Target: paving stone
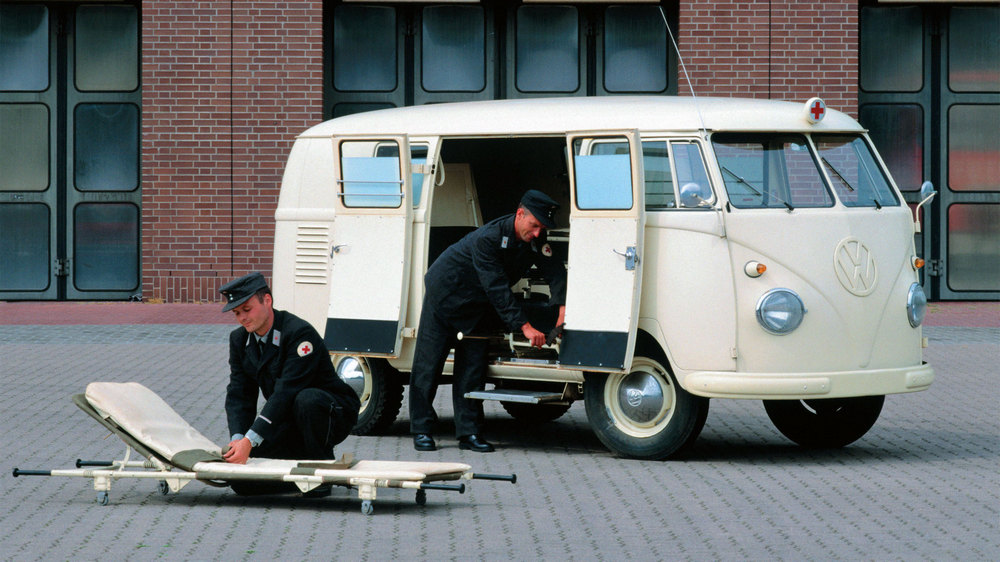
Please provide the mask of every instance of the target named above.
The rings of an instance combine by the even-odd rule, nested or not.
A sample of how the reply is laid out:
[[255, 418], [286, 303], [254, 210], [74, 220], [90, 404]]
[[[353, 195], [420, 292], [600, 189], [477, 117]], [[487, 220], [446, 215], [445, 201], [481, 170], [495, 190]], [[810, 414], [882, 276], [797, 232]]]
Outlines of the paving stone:
[[927, 392], [888, 396], [880, 419], [869, 433], [850, 447], [829, 451], [806, 450], [793, 445], [772, 427], [759, 401], [714, 400], [703, 434], [688, 456], [677, 461], [651, 462], [618, 459], [604, 448], [589, 429], [582, 403], [555, 422], [529, 427], [511, 420], [498, 405], [487, 403], [488, 437], [500, 446], [497, 452], [483, 455], [459, 450], [451, 428], [450, 387], [442, 387], [435, 404], [442, 418], [438, 452], [415, 453], [408, 434], [406, 406], [384, 436], [350, 437], [337, 450], [363, 458], [467, 461], [479, 472], [518, 473], [518, 484], [476, 481], [464, 495], [429, 491], [427, 506], [416, 506], [413, 491], [380, 490], [372, 517], [361, 515], [356, 492], [337, 488], [329, 499], [305, 500], [293, 497], [243, 497], [193, 481], [177, 494], [160, 495], [154, 481], [126, 480], [113, 483], [110, 506], [98, 506], [89, 479], [12, 477], [10, 469], [72, 468], [75, 459], [119, 459], [125, 447], [76, 408], [69, 399], [94, 380], [139, 381], [158, 393], [198, 430], [220, 443], [227, 438], [222, 399], [228, 374], [225, 324], [139, 324], [135, 325], [0, 325], [0, 411], [5, 412], [0, 448], [8, 465], [0, 474], [0, 554], [1, 560], [222, 560], [333, 559], [744, 560], [896, 559], [901, 560], [997, 560], [1000, 556], [1000, 400], [996, 367], [1000, 362], [1000, 328], [936, 326], [924, 330], [931, 342], [924, 358], [935, 366], [937, 379]]

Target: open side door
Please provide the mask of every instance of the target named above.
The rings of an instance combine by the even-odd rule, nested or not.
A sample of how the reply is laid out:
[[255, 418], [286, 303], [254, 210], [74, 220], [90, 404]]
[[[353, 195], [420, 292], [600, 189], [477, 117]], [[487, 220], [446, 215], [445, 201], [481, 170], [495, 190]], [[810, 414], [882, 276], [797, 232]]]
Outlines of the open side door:
[[329, 350], [338, 353], [354, 353], [366, 355], [396, 356], [400, 348], [409, 280], [412, 223], [411, 166], [408, 136], [338, 137], [333, 142], [336, 181], [338, 189], [331, 248], [330, 296], [324, 340]]
[[[639, 308], [644, 217], [644, 189], [640, 139], [637, 131], [603, 131], [592, 133], [576, 133], [567, 135], [571, 191], [570, 228], [565, 329], [559, 357], [561, 364], [594, 371], [619, 372], [629, 369], [634, 351]], [[623, 148], [615, 151], [601, 150], [601, 146], [617, 146]]]

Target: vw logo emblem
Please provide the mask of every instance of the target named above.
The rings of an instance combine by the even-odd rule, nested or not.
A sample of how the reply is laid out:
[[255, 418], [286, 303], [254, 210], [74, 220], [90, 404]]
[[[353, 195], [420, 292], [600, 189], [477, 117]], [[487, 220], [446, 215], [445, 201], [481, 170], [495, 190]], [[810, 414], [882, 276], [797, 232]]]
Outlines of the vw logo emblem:
[[856, 238], [850, 237], [841, 241], [836, 248], [834, 258], [834, 266], [837, 277], [841, 284], [851, 293], [860, 297], [867, 296], [873, 292], [877, 284], [877, 270], [875, 257], [869, 248]]
[[630, 406], [634, 407], [638, 407], [642, 402], [643, 394], [640, 390], [632, 388], [627, 390], [627, 401]]

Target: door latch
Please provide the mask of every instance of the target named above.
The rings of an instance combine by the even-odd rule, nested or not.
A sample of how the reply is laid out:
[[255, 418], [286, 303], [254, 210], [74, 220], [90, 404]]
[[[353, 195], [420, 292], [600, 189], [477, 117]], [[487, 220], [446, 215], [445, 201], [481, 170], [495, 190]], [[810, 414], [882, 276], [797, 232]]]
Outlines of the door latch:
[[60, 258], [54, 260], [54, 275], [57, 277], [61, 277], [68, 276], [70, 272], [70, 268], [71, 264], [70, 258]]
[[640, 261], [635, 246], [628, 246], [624, 253], [614, 250], [613, 252], [626, 258], [625, 265], [625, 269], [629, 271], [635, 270]]

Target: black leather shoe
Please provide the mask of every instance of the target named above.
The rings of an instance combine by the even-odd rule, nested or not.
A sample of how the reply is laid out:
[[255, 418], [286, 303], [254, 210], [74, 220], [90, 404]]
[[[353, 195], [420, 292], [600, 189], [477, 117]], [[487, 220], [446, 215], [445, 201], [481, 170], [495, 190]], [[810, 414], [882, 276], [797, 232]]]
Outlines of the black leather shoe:
[[464, 436], [459, 438], [459, 448], [465, 450], [470, 450], [482, 453], [492, 452], [495, 450], [494, 446], [475, 434]]
[[436, 445], [432, 436], [428, 434], [415, 434], [413, 437], [413, 442], [415, 450], [420, 451], [436, 451]]

